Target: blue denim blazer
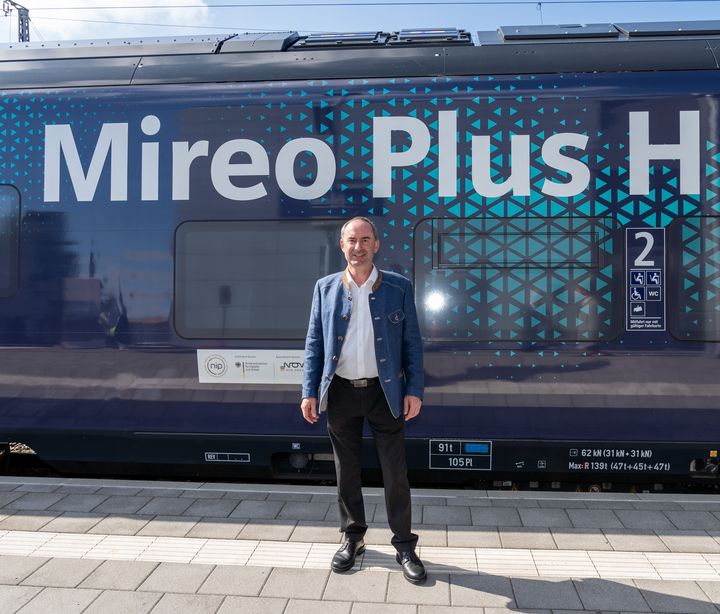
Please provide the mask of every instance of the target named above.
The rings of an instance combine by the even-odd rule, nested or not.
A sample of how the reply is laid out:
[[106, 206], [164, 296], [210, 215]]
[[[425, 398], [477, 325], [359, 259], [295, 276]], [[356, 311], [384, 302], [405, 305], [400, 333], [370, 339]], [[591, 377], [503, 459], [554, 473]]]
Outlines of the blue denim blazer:
[[[392, 272], [378, 271], [378, 277], [373, 285], [369, 300], [369, 304], [376, 344], [375, 349], [378, 373], [382, 387], [393, 415], [397, 418], [402, 413], [404, 396], [412, 395], [422, 399], [424, 388], [423, 352], [414, 299], [412, 284], [407, 278]], [[305, 349], [304, 370], [302, 398], [313, 397], [319, 399], [318, 409], [321, 413], [327, 406], [327, 392], [335, 372], [351, 314], [350, 287], [346, 270], [320, 279], [315, 286]]]

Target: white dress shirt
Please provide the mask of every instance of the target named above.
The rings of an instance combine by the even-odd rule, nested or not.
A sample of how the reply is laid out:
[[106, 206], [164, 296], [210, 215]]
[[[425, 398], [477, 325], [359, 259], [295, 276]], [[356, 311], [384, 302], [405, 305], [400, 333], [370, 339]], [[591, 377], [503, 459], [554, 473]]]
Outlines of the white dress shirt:
[[374, 334], [369, 304], [369, 298], [373, 285], [378, 277], [378, 272], [374, 265], [371, 274], [361, 287], [356, 284], [351, 275], [347, 273], [352, 299], [351, 315], [336, 369], [336, 374], [345, 379], [360, 379], [378, 377], [375, 349]]

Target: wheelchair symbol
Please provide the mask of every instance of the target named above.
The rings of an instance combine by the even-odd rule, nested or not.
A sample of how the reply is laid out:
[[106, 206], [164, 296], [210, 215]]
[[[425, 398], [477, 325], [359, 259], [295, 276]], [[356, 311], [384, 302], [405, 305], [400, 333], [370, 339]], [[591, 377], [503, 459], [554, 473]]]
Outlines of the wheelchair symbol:
[[643, 295], [638, 288], [633, 287], [631, 291], [631, 297], [630, 295], [631, 300], [636, 301], [644, 300], [644, 296]]

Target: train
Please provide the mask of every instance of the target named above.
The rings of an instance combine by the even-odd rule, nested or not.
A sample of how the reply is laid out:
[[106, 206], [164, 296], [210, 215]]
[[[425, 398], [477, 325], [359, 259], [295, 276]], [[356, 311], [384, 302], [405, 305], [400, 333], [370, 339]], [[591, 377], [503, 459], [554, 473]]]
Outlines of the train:
[[[148, 475], [231, 479], [332, 480], [332, 454], [325, 427], [304, 423], [299, 408], [304, 342], [314, 281], [345, 266], [338, 244], [341, 223], [357, 215], [372, 217], [381, 235], [377, 266], [412, 280], [424, 346], [426, 382], [423, 410], [406, 428], [409, 471], [414, 483], [503, 484], [707, 483], [717, 478], [720, 443], [720, 30], [720, 20], [673, 23], [620, 23], [499, 27], [495, 32], [445, 28], [307, 35], [294, 32], [122, 40], [7, 44], [0, 54], [0, 450], [21, 442], [50, 467], [65, 474]], [[363, 448], [370, 475], [378, 466], [369, 432]]]

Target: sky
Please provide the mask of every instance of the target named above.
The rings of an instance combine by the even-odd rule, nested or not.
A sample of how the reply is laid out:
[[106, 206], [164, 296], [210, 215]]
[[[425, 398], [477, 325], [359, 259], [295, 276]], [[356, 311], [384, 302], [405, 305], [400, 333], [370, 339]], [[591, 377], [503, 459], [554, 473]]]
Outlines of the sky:
[[[467, 0], [455, 2], [408, 2], [404, 6], [384, 0], [318, 0], [306, 2], [306, 6], [294, 6], [301, 2], [284, 0], [119, 0], [17, 0], [31, 11], [31, 41], [74, 40], [231, 33], [235, 32], [293, 30], [300, 32], [396, 31], [405, 28], [430, 27], [458, 27], [470, 31], [493, 30], [502, 25], [518, 25], [621, 22], [626, 21], [663, 21], [720, 19], [720, 0], [629, 1], [615, 0], [549, 0], [545, 2], [498, 0], [491, 4]], [[5, 17], [0, 9], [0, 43], [17, 42], [17, 11]]]

